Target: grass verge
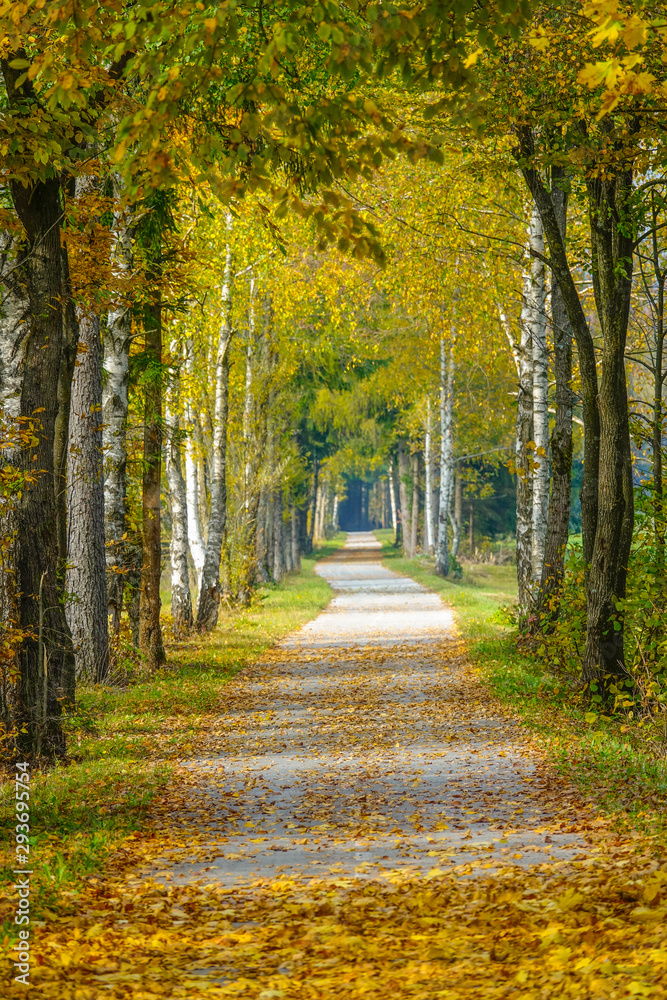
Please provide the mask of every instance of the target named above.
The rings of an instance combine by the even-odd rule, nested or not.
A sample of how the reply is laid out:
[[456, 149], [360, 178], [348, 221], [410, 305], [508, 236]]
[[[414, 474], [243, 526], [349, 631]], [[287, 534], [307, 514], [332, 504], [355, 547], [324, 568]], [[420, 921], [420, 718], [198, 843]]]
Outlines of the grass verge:
[[393, 546], [393, 531], [381, 530], [374, 532], [383, 545], [383, 558], [388, 568], [410, 576], [440, 595], [457, 612], [457, 620], [470, 657], [495, 696], [539, 738], [555, 768], [601, 811], [613, 816], [618, 826], [649, 833], [664, 841], [667, 834], [667, 767], [652, 745], [647, 745], [639, 727], [624, 720], [586, 719], [587, 709], [570, 680], [552, 672], [538, 655], [530, 656], [518, 650], [507, 609], [516, 599], [515, 566], [465, 565], [462, 581], [452, 581], [435, 576], [433, 560], [423, 556], [407, 560]]
[[[30, 853], [32, 870], [33, 918], [61, 909], [80, 881], [98, 871], [127, 833], [140, 829], [150, 803], [169, 780], [177, 761], [188, 757], [205, 734], [225, 694], [225, 686], [245, 666], [257, 660], [267, 648], [313, 617], [330, 601], [331, 589], [313, 570], [317, 560], [330, 554], [344, 542], [344, 534], [322, 544], [311, 556], [302, 559], [301, 573], [288, 575], [279, 585], [259, 589], [248, 608], [222, 610], [214, 633], [170, 641], [165, 628], [168, 662], [161, 671], [124, 687], [82, 686], [78, 692], [77, 713], [66, 721], [70, 762], [32, 776], [30, 799]], [[3, 877], [11, 884], [14, 852], [14, 781], [0, 788], [0, 831]], [[0, 910], [0, 919], [10, 915]]]

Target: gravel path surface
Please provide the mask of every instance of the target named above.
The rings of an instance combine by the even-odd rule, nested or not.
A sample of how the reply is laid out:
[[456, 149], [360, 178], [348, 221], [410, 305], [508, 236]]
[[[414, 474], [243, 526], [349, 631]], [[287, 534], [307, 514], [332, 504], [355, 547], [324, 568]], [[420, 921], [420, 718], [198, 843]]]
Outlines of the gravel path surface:
[[337, 593], [324, 613], [283, 642], [256, 667], [245, 672], [232, 684], [212, 756], [188, 762], [197, 789], [191, 810], [175, 818], [176, 824], [197, 831], [197, 849], [188, 861], [171, 859], [143, 874], [166, 875], [178, 883], [200, 880], [232, 887], [279, 876], [299, 877], [411, 875], [453, 870], [464, 876], [489, 874], [507, 865], [565, 867], [587, 847], [572, 824], [550, 810], [550, 786], [524, 733], [500, 716], [464, 659], [452, 611], [434, 593], [380, 565], [380, 546], [371, 533], [350, 533], [344, 548], [316, 568]]

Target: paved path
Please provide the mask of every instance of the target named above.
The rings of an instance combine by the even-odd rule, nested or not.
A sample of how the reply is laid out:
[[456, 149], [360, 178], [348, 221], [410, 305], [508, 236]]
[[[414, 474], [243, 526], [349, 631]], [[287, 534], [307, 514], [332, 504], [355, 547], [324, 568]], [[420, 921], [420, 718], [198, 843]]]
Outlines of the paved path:
[[381, 566], [378, 543], [370, 533], [350, 533], [344, 549], [316, 567], [337, 593], [326, 610], [231, 685], [217, 744], [224, 752], [189, 764], [196, 786], [191, 810], [177, 820], [197, 833], [190, 859], [164, 857], [164, 867], [150, 869], [181, 883], [198, 880], [230, 886], [283, 875], [299, 877], [411, 875], [453, 869], [467, 876], [509, 865], [565, 865], [586, 846], [549, 808], [549, 789], [521, 733], [497, 715], [462, 657], [452, 612], [437, 595]]

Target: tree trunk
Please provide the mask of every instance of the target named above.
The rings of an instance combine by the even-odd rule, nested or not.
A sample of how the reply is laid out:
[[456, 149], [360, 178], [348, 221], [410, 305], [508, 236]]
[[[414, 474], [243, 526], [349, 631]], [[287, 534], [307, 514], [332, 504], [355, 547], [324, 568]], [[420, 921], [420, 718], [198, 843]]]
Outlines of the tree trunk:
[[544, 258], [544, 234], [539, 211], [533, 206], [529, 228], [529, 242], [532, 253], [529, 270], [525, 273], [524, 290], [532, 351], [532, 380], [533, 436], [534, 448], [531, 464], [531, 478], [532, 484], [530, 597], [531, 605], [536, 605], [544, 562], [549, 503], [549, 490], [550, 478], [548, 453], [549, 439], [548, 402], [548, 359], [546, 339], [546, 287]]
[[603, 345], [599, 394], [600, 438], [598, 508], [595, 541], [588, 581], [587, 606], [587, 639], [584, 657], [584, 677], [589, 682], [625, 673], [622, 619], [617, 621], [616, 602], [624, 598], [634, 519], [632, 464], [625, 364], [625, 350], [632, 286], [633, 243], [626, 221], [632, 189], [632, 174], [627, 172], [605, 181], [591, 180], [587, 182], [591, 233], [593, 281], [597, 311], [603, 335]]
[[408, 495], [408, 489], [409, 467], [408, 456], [404, 440], [399, 439], [398, 446], [398, 465], [399, 487], [400, 515], [402, 541], [403, 545], [403, 553], [407, 558], [411, 557], [410, 546], [411, 539], [409, 514]]
[[[233, 334], [232, 317], [233, 282], [231, 245], [227, 243], [225, 267], [221, 297], [221, 309], [222, 315], [216, 365], [216, 385], [213, 442], [213, 465], [210, 514], [204, 566], [197, 615], [197, 627], [201, 630], [211, 631], [216, 624], [221, 593], [220, 580], [220, 567], [227, 512], [226, 466], [229, 394], [229, 353]], [[232, 231], [232, 215], [227, 213], [227, 231]]]
[[452, 332], [448, 350], [444, 335], [440, 339], [440, 427], [441, 437], [440, 460], [440, 487], [438, 509], [438, 528], [435, 570], [436, 574], [445, 577], [449, 572], [448, 523], [453, 471], [453, 437], [454, 333]]
[[396, 493], [394, 466], [394, 462], [391, 458], [389, 461], [388, 476], [390, 496], [390, 504], [391, 510], [392, 526], [394, 533], [394, 545], [397, 546], [400, 544], [400, 523], [397, 510]]
[[590, 565], [586, 579], [587, 607], [587, 636], [582, 675], [587, 682], [603, 681], [610, 676], [624, 675], [623, 620], [616, 611], [615, 602], [624, 598], [634, 516], [630, 443], [624, 356], [631, 293], [633, 244], [627, 226], [628, 201], [632, 192], [632, 173], [628, 170], [602, 180], [591, 177], [587, 181], [592, 257], [591, 264], [597, 312], [602, 332], [602, 355], [599, 393], [593, 341], [569, 266], [552, 196], [531, 164], [535, 152], [533, 132], [526, 127], [518, 131], [521, 171], [540, 211], [549, 248], [552, 269], [558, 281], [578, 348], [585, 437], [584, 478], [581, 495], [585, 561]]
[[432, 442], [432, 424], [431, 401], [429, 396], [427, 402], [427, 413], [425, 427], [425, 444], [424, 453], [425, 475], [424, 520], [424, 551], [426, 555], [434, 552], [433, 507], [433, 465]]
[[306, 552], [310, 554], [313, 548], [313, 540], [315, 529], [315, 518], [317, 502], [319, 481], [319, 462], [316, 456], [313, 462], [313, 479], [309, 521], [308, 528]]
[[186, 500], [188, 545], [195, 569], [198, 596], [201, 592], [201, 580], [205, 558], [205, 547], [201, 530], [199, 493], [200, 489], [198, 466], [192, 432], [194, 418], [190, 404], [186, 402], [185, 411], [185, 418], [189, 431], [185, 444], [186, 486]]
[[[14, 337], [18, 353], [23, 351], [19, 415], [40, 425], [34, 448], [24, 449], [19, 456], [20, 469], [34, 481], [27, 484], [17, 502], [14, 523], [15, 528], [13, 562], [16, 569], [17, 625], [26, 635], [17, 652], [19, 678], [11, 700], [17, 752], [25, 758], [38, 754], [64, 754], [65, 740], [61, 722], [61, 703], [74, 698], [74, 661], [69, 627], [65, 618], [59, 548], [59, 508], [56, 494], [55, 433], [59, 406], [58, 389], [62, 365], [68, 362], [63, 356], [63, 255], [60, 242], [62, 212], [60, 182], [58, 178], [24, 185], [11, 181], [9, 189], [24, 232], [17, 240], [17, 253], [13, 263], [12, 284], [20, 290], [18, 298], [28, 306], [24, 320], [5, 332], [4, 340]], [[2, 66], [9, 104], [20, 106], [25, 96], [14, 86], [22, 70], [12, 69], [3, 59]]]
[[300, 535], [300, 528], [298, 512], [296, 508], [292, 507], [291, 514], [291, 527], [292, 561], [293, 569], [297, 572], [301, 572]]
[[[564, 558], [568, 540], [571, 503], [572, 431], [573, 394], [572, 389], [572, 331], [558, 280], [554, 277], [552, 281], [551, 304], [554, 348], [554, 365], [556, 388], [556, 409], [555, 424], [551, 439], [552, 473], [552, 494], [550, 500], [544, 563], [540, 586], [539, 603], [540, 609], [547, 609], [553, 621], [557, 614], [556, 601], [564, 580]], [[563, 241], [566, 237], [568, 190], [567, 176], [561, 168], [552, 167], [552, 199]]]
[[273, 536], [274, 553], [273, 564], [273, 575], [274, 579], [278, 584], [282, 579], [285, 572], [285, 568], [283, 558], [283, 527], [282, 490], [280, 486], [274, 491], [273, 502], [273, 527], [274, 531]]
[[[112, 259], [112, 272], [117, 285], [118, 299], [109, 310], [104, 338], [104, 365], [105, 377], [102, 393], [103, 446], [104, 450], [104, 504], [108, 611], [113, 632], [119, 634], [127, 569], [125, 554], [128, 387], [129, 389], [129, 356], [132, 328], [132, 313], [120, 290], [125, 288], [132, 270], [132, 232], [127, 215], [119, 209], [114, 212]], [[115, 184], [115, 197], [120, 198], [119, 186]]]
[[[186, 484], [182, 473], [180, 422], [178, 414], [180, 391], [180, 378], [176, 367], [167, 398], [165, 417], [165, 438], [166, 469], [169, 492], [171, 521], [170, 560], [171, 566], [171, 613], [174, 624], [174, 631], [177, 636], [193, 626], [193, 613], [188, 570], [188, 528]], [[179, 346], [175, 341], [171, 346], [172, 354], [180, 365]]]
[[161, 599], [160, 594], [161, 562], [161, 508], [160, 503], [162, 443], [162, 307], [160, 289], [153, 289], [151, 303], [145, 308], [144, 329], [146, 357], [147, 361], [144, 379], [144, 422], [142, 494], [142, 555], [139, 630], [139, 645], [151, 670], [156, 670], [166, 659], [162, 636], [160, 620]]
[[108, 618], [104, 510], [102, 408], [102, 352], [99, 316], [78, 308], [77, 313], [79, 332], [79, 352], [72, 382], [67, 469], [68, 497], [68, 564], [66, 576], [66, 590], [72, 598], [65, 607], [75, 650], [76, 675], [95, 682], [103, 682], [107, 677], [109, 665]]
[[419, 474], [420, 469], [419, 452], [415, 451], [411, 456], [412, 474], [412, 494], [411, 517], [411, 535], [410, 546], [413, 557], [417, 554], [418, 542], [418, 532], [420, 503]]
[[454, 496], [453, 513], [450, 513], [450, 522], [452, 526], [452, 538], [451, 555], [453, 559], [456, 559], [459, 551], [462, 526], [462, 479], [459, 472], [455, 470], [454, 479]]

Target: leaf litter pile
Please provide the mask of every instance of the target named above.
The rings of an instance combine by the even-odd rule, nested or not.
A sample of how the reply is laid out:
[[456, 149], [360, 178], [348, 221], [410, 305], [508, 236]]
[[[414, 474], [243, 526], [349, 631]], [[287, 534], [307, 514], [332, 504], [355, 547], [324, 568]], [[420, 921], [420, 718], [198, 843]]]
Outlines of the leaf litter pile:
[[[667, 996], [667, 864], [651, 837], [619, 835], [551, 771], [526, 733], [503, 716], [466, 662], [451, 616], [438, 597], [380, 566], [366, 536], [353, 537], [340, 557], [322, 564], [322, 573], [339, 593], [326, 612], [242, 674], [227, 689], [217, 728], [202, 739], [199, 758], [189, 761], [153, 811], [151, 827], [128, 838], [110, 869], [35, 930], [30, 997], [88, 1000], [105, 997], [150, 1000], [155, 997], [344, 998], [602, 997]], [[23, 996], [25, 987], [13, 982], [4, 995]]]

